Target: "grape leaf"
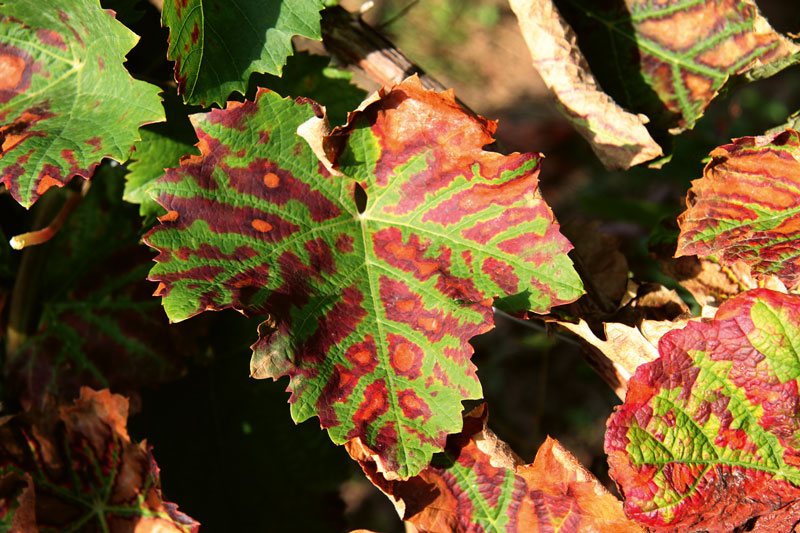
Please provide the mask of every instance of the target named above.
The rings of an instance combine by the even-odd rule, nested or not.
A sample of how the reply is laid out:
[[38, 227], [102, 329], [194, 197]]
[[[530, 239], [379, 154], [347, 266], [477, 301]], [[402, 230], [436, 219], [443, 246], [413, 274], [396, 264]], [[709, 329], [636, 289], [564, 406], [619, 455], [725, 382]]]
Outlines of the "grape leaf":
[[[566, 253], [570, 247], [537, 190], [537, 175], [541, 160], [534, 154], [501, 155], [480, 149], [489, 142], [495, 125], [458, 107], [451, 93], [437, 94], [423, 90], [417, 78], [411, 78], [352, 116], [350, 124], [325, 138], [326, 150], [344, 176], [330, 174], [295, 130], [314, 115], [313, 105], [293, 103], [265, 90], [252, 101], [198, 117], [195, 122], [202, 156], [188, 158], [151, 187], [151, 193], [169, 211], [144, 241], [161, 252], [149, 279], [161, 282], [158, 292], [169, 317], [177, 321], [210, 309], [236, 308], [250, 312], [268, 312], [273, 319], [262, 326], [251, 364], [255, 377], [290, 376], [292, 416], [299, 422], [317, 415], [336, 444], [358, 437], [379, 453], [385, 468], [405, 477], [418, 473], [444, 444], [446, 434], [460, 430], [461, 400], [481, 397], [468, 339], [492, 327], [492, 297], [507, 297], [495, 304], [546, 313], [550, 306], [576, 299], [583, 289]], [[355, 179], [366, 192], [366, 207], [359, 213]]]
[[766, 76], [800, 59], [800, 47], [774, 31], [760, 14], [752, 0], [672, 0], [657, 2], [646, 0], [615, 0], [600, 3], [589, 0], [555, 0], [558, 8], [578, 35], [580, 46], [601, 86], [624, 108], [647, 115], [657, 128], [670, 128], [672, 133], [690, 129], [732, 75]]
[[112, 12], [101, 9], [98, 0], [44, 0], [34, 3], [24, 0], [4, 0], [0, 22], [0, 178], [16, 200], [28, 208], [51, 186], [61, 187], [76, 175], [89, 179], [97, 163], [106, 156], [121, 162], [127, 159], [130, 148], [139, 137], [138, 129], [142, 124], [165, 119], [157, 87], [131, 78], [122, 65], [125, 54], [137, 43], [138, 37], [115, 20]]
[[197, 140], [184, 107], [176, 96], [165, 94], [164, 100], [167, 122], [144, 126], [141, 130], [141, 140], [134, 145], [134, 151], [127, 165], [129, 172], [126, 177], [126, 182], [123, 199], [140, 205], [140, 215], [151, 221], [157, 216], [164, 214], [164, 210], [145, 192], [152, 182], [164, 175], [165, 169], [177, 165], [183, 155], [200, 154], [194, 144]]
[[691, 321], [685, 328], [668, 332], [659, 342], [660, 359], [641, 365], [630, 381], [626, 400], [609, 419], [605, 445], [609, 457], [610, 473], [625, 497], [625, 513], [656, 531], [730, 531], [751, 519], [800, 500], [800, 419], [797, 414], [800, 367], [797, 341], [800, 336], [800, 297], [756, 288], [724, 302], [712, 322]]
[[707, 256], [717, 255], [722, 264], [731, 267], [739, 260], [749, 264], [755, 276], [763, 278], [774, 274], [790, 287], [797, 285], [800, 280], [800, 183], [800, 134], [792, 129], [777, 134], [737, 139], [731, 144], [718, 147], [711, 152], [711, 160], [704, 169], [703, 178], [694, 181], [687, 197], [688, 210], [678, 218], [680, 232], [676, 256], [694, 255]]
[[[307, 97], [325, 107], [327, 119], [334, 125], [346, 123], [347, 113], [357, 107], [367, 95], [365, 91], [351, 83], [353, 73], [329, 66], [330, 58], [311, 54], [307, 52], [299, 52], [290, 57], [280, 77], [269, 75], [254, 75], [250, 85], [268, 88], [283, 96], [294, 97]], [[255, 89], [252, 93], [248, 91], [251, 100], [254, 95]]]
[[122, 531], [197, 532], [200, 524], [178, 510], [176, 505], [162, 499], [158, 468], [148, 446], [131, 442], [126, 429], [128, 410], [127, 400], [106, 390], [97, 392], [84, 387], [72, 406], [4, 418], [0, 424], [0, 501], [13, 503], [0, 506], [0, 520], [20, 531], [51, 531]]
[[609, 168], [624, 169], [655, 158], [663, 154], [661, 147], [652, 139], [645, 125], [647, 119], [624, 110], [610, 97], [600, 89], [577, 44], [574, 32], [559, 14], [551, 0], [510, 0], [510, 4], [519, 21], [520, 28], [532, 57], [534, 66], [545, 83], [557, 98], [561, 112], [587, 140], [598, 157]]
[[179, 378], [184, 370], [184, 357], [192, 348], [191, 343], [179, 338], [175, 326], [170, 326], [162, 309], [152, 297], [152, 285], [145, 280], [153, 258], [150, 250], [139, 244], [140, 220], [134, 207], [121, 201], [123, 168], [102, 164], [95, 173], [98, 178], [60, 232], [48, 245], [40, 287], [41, 314], [36, 334], [5, 359], [6, 388], [26, 407], [41, 406], [47, 394], [65, 401], [75, 397], [83, 385], [99, 388], [109, 387], [130, 397], [137, 405], [142, 385], [154, 385]]
[[293, 51], [291, 41], [292, 35], [299, 35], [313, 39], [321, 39], [319, 13], [323, 6], [322, 0], [284, 0], [265, 2], [254, 0], [171, 0], [164, 2], [162, 24], [170, 29], [168, 59], [175, 61], [175, 75], [179, 90], [187, 103], [209, 106], [213, 103], [222, 105], [232, 92], [244, 93], [251, 73], [262, 72], [280, 75], [287, 58]]
[[449, 437], [444, 452], [434, 456], [432, 463], [417, 476], [406, 480], [387, 480], [378, 469], [374, 457], [356, 439], [347, 444], [349, 454], [359, 462], [368, 478], [392, 500], [400, 516], [422, 533], [533, 532], [558, 531], [562, 533], [575, 533], [588, 531], [641, 532], [641, 528], [625, 517], [620, 501], [613, 496], [557, 441], [548, 437], [539, 450], [533, 463], [526, 465], [486, 426], [487, 410], [485, 402], [465, 415], [464, 428], [461, 433]]

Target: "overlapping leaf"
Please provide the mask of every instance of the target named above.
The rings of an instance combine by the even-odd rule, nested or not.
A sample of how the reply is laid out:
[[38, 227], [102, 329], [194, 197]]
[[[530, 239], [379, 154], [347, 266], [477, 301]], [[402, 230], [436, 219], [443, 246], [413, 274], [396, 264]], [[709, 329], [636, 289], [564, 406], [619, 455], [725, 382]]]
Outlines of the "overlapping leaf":
[[565, 116], [588, 141], [600, 160], [609, 168], [625, 169], [662, 155], [662, 149], [651, 137], [645, 126], [647, 119], [624, 110], [609, 96], [600, 89], [579, 48], [573, 31], [561, 18], [551, 0], [511, 0], [510, 4], [518, 19], [535, 67], [544, 81], [556, 97]]
[[713, 150], [702, 179], [694, 181], [687, 197], [688, 210], [677, 219], [681, 229], [676, 255], [717, 255], [722, 264], [731, 266], [739, 260], [749, 264], [756, 276], [776, 275], [788, 286], [796, 286], [800, 280], [800, 134], [792, 129], [777, 134], [758, 137], [745, 137]]
[[625, 403], [610, 417], [605, 443], [612, 475], [625, 497], [626, 514], [658, 531], [730, 531], [756, 516], [768, 514], [800, 499], [800, 419], [797, 415], [800, 369], [798, 340], [800, 336], [800, 297], [757, 288], [724, 302], [712, 322], [690, 322], [684, 329], [674, 330], [662, 337], [659, 344], [660, 359], [641, 365], [631, 379]]
[[325, 107], [326, 116], [332, 125], [345, 124], [348, 113], [357, 107], [368, 94], [351, 82], [353, 73], [330, 66], [331, 59], [325, 56], [313, 55], [306, 52], [299, 52], [290, 57], [280, 77], [272, 75], [254, 76], [251, 85], [268, 88], [284, 96], [295, 98], [306, 97]]
[[599, 482], [557, 441], [548, 437], [537, 453], [534, 463], [526, 465], [486, 427], [487, 411], [485, 403], [466, 414], [463, 432], [448, 438], [446, 451], [435, 456], [432, 463], [417, 476], [407, 480], [387, 480], [378, 470], [374, 458], [356, 440], [347, 445], [348, 451], [360, 464], [371, 481], [392, 499], [401, 518], [409, 522], [421, 533], [548, 532], [574, 533], [592, 531], [612, 531], [616, 533], [632, 533], [643, 531], [624, 516], [621, 502], [605, 490]]
[[615, 0], [599, 3], [588, 0], [556, 0], [557, 6], [577, 33], [581, 47], [601, 85], [617, 102], [627, 109], [646, 114], [658, 128], [672, 128], [674, 133], [692, 127], [731, 75], [767, 76], [798, 60], [798, 46], [774, 31], [760, 14], [752, 0], [670, 0], [659, 2], [644, 0]]
[[175, 76], [180, 91], [187, 103], [209, 106], [213, 103], [222, 104], [233, 91], [244, 93], [251, 73], [262, 72], [279, 75], [287, 57], [293, 53], [291, 41], [293, 34], [320, 40], [320, 11], [323, 6], [321, 0], [281, 0], [266, 2], [254, 0], [171, 0], [164, 2], [162, 23], [171, 30], [168, 57], [175, 62]]
[[[413, 77], [352, 117], [349, 125], [325, 140], [328, 154], [345, 176], [331, 175], [294, 130], [314, 115], [314, 106], [283, 100], [273, 93], [261, 92], [255, 102], [229, 105], [226, 111], [214, 111], [195, 120], [202, 156], [187, 158], [150, 189], [168, 213], [145, 241], [161, 251], [150, 278], [160, 282], [164, 307], [172, 320], [180, 320], [208, 309], [233, 308], [271, 313], [272, 321], [261, 328], [252, 363], [255, 377], [290, 376], [292, 414], [299, 422], [317, 414], [337, 444], [359, 437], [379, 455], [383, 467], [402, 476], [415, 475], [443, 445], [447, 434], [460, 430], [461, 400], [481, 395], [467, 340], [492, 327], [492, 298], [507, 297], [496, 304], [541, 312], [581, 295], [581, 283], [565, 253], [570, 249], [537, 191], [538, 157], [530, 153], [505, 156], [480, 149], [490, 141], [493, 124], [463, 111], [449, 94], [427, 93]], [[364, 212], [358, 210], [355, 179], [361, 183], [367, 198]]]
[[125, 55], [136, 43], [138, 37], [115, 20], [111, 12], [101, 9], [98, 0], [44, 0], [40, 2], [21, 0], [3, 0], [0, 22], [0, 173], [0, 184], [4, 184], [19, 203], [28, 208], [50, 187], [63, 185], [74, 175], [90, 178], [96, 164], [105, 156], [124, 162], [131, 147], [139, 137], [138, 128], [144, 123], [164, 120], [156, 86], [132, 79], [122, 65]]
[[0, 523], [11, 527], [12, 531], [64, 531], [106, 531], [167, 532], [197, 532], [200, 524], [178, 510], [176, 505], [163, 500], [160, 489], [159, 470], [147, 445], [132, 443], [126, 429], [128, 410], [127, 400], [106, 390], [97, 392], [84, 387], [74, 405], [44, 412], [3, 418], [0, 425]]
[[123, 199], [140, 205], [140, 214], [150, 220], [165, 212], [146, 192], [150, 184], [164, 174], [164, 170], [179, 164], [180, 158], [184, 155], [200, 153], [194, 145], [197, 140], [187, 116], [186, 108], [182, 106], [177, 96], [165, 95], [164, 105], [168, 122], [144, 126], [141, 130], [141, 140], [134, 145], [134, 151], [127, 166], [130, 171], [127, 175]]
[[40, 406], [48, 394], [66, 402], [75, 397], [81, 386], [106, 387], [127, 395], [136, 403], [141, 386], [154, 385], [178, 378], [184, 371], [182, 356], [192, 348], [169, 323], [163, 311], [152, 297], [152, 285], [145, 280], [153, 257], [147, 248], [138, 244], [140, 227], [135, 207], [122, 202], [122, 168], [103, 164], [97, 169], [97, 180], [62, 230], [49, 245], [49, 254], [42, 258], [44, 264], [41, 282], [30, 281], [29, 291], [41, 290], [41, 313], [35, 333], [16, 352], [7, 354], [4, 366], [6, 388], [25, 406]]

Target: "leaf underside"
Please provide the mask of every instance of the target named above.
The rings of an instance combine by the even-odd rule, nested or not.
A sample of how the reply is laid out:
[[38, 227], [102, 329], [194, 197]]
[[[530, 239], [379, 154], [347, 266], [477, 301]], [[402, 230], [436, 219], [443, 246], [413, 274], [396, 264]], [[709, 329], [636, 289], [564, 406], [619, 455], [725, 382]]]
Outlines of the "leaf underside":
[[[495, 125], [458, 108], [451, 93], [436, 94], [423, 90], [417, 79], [409, 79], [351, 118], [350, 124], [325, 139], [326, 150], [344, 176], [331, 175], [295, 131], [300, 124], [314, 117], [314, 105], [283, 100], [273, 93], [260, 92], [255, 102], [233, 104], [195, 119], [202, 156], [189, 158], [154, 185], [150, 193], [169, 211], [144, 241], [161, 252], [149, 279], [160, 282], [164, 307], [172, 320], [180, 320], [206, 310], [231, 307], [253, 313], [268, 312], [272, 320], [262, 325], [251, 364], [255, 377], [290, 376], [292, 416], [300, 422], [316, 414], [336, 444], [358, 437], [379, 455], [383, 467], [404, 477], [418, 473], [443, 446], [447, 434], [461, 429], [461, 401], [482, 396], [467, 340], [492, 328], [492, 298], [510, 297], [497, 305], [540, 312], [578, 297], [583, 288], [566, 254], [570, 247], [537, 190], [538, 157], [532, 154], [503, 155], [482, 151]], [[355, 200], [356, 180], [367, 194], [366, 208], [360, 213]]]
[[0, 20], [0, 173], [0, 180], [22, 206], [29, 207], [49, 188], [64, 186], [75, 174], [88, 179], [102, 158], [109, 157], [121, 162], [127, 159], [131, 147], [139, 137], [138, 128], [145, 123], [163, 120], [164, 116], [156, 86], [133, 79], [123, 67], [125, 55], [137, 42], [137, 36], [115, 20], [112, 12], [103, 10], [97, 0], [44, 0], [37, 2], [22, 0], [4, 0]]
[[710, 153], [712, 160], [705, 166], [703, 179], [694, 181], [687, 197], [688, 210], [677, 219], [681, 229], [676, 255], [718, 256], [723, 265], [731, 266], [739, 260], [751, 266], [754, 275], [761, 277], [776, 275], [789, 287], [800, 283], [800, 134], [792, 129], [777, 134], [737, 139], [731, 144], [718, 147]]
[[800, 371], [798, 339], [800, 335], [800, 297], [758, 288], [724, 302], [712, 322], [691, 321], [684, 329], [670, 331], [659, 342], [660, 359], [641, 365], [629, 382], [626, 400], [609, 419], [605, 445], [609, 457], [610, 473], [625, 497], [625, 513], [656, 531], [730, 531], [754, 517], [768, 514], [800, 499], [800, 420], [796, 415]]

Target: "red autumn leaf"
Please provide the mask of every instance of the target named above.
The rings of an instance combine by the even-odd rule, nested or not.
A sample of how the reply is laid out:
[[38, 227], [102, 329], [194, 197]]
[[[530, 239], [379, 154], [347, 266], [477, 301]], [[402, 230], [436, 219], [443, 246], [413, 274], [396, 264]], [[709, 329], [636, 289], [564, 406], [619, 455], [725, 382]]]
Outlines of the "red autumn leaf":
[[[609, 458], [610, 472], [625, 497], [626, 514], [656, 531], [694, 531], [727, 532], [763, 515], [768, 515], [800, 500], [800, 419], [797, 415], [800, 379], [800, 297], [757, 288], [724, 302], [712, 321], [693, 321], [664, 335], [659, 342], [659, 359], [640, 366], [630, 381], [626, 400], [609, 419], [605, 445]], [[764, 517], [766, 523], [780, 523], [780, 516]]]
[[[418, 79], [412, 78], [383, 93], [363, 110], [351, 114], [348, 125], [318, 140], [341, 175], [333, 175], [296, 131], [315, 117], [315, 106], [305, 101], [293, 102], [263, 90], [255, 100], [194, 117], [202, 155], [186, 158], [149, 189], [168, 212], [144, 241], [160, 251], [149, 279], [159, 282], [163, 305], [171, 320], [182, 320], [206, 310], [233, 308], [253, 313], [267, 312], [272, 320], [261, 328], [251, 364], [252, 374], [259, 378], [288, 376], [292, 416], [298, 422], [317, 415], [334, 442], [342, 444], [358, 436], [380, 457], [386, 467], [405, 477], [417, 474], [443, 446], [447, 435], [460, 430], [462, 400], [482, 397], [469, 339], [492, 328], [492, 306], [544, 313], [553, 306], [577, 299], [583, 287], [566, 252], [571, 248], [538, 190], [539, 155], [532, 153], [504, 155], [485, 150], [496, 125], [457, 106], [452, 92], [439, 94], [423, 89]], [[357, 184], [362, 186], [367, 200], [361, 210], [356, 200]]]
[[800, 181], [800, 134], [793, 130], [757, 137], [745, 137], [711, 151], [712, 160], [705, 166], [703, 178], [694, 181], [687, 197], [688, 210], [677, 219], [681, 229], [676, 256], [695, 255], [704, 256], [717, 255], [722, 265], [733, 266], [738, 260], [750, 265], [755, 275], [763, 278], [770, 275], [778, 276], [787, 286], [796, 286], [800, 280]]

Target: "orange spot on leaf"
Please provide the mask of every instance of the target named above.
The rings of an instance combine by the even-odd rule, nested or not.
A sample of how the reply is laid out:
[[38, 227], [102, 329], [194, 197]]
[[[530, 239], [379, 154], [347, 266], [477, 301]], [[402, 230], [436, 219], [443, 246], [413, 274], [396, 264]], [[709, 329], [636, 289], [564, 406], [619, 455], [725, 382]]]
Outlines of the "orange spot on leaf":
[[441, 323], [439, 319], [435, 317], [420, 317], [418, 320], [418, 324], [426, 330], [432, 332], [439, 331], [441, 328]]
[[164, 215], [160, 217], [159, 216], [159, 221], [164, 222], [171, 222], [177, 220], [178, 216], [178, 212], [174, 210], [170, 210]]
[[397, 309], [402, 312], [408, 312], [412, 311], [415, 307], [416, 303], [414, 299], [402, 299], [404, 300], [399, 300], [396, 304]]
[[275, 188], [279, 186], [280, 182], [280, 178], [274, 172], [269, 172], [264, 176], [263, 181], [266, 187], [271, 188]]
[[55, 186], [60, 188], [63, 184], [60, 180], [55, 179], [48, 175], [45, 175], [40, 181], [37, 186], [36, 190], [37, 194], [41, 195], [50, 188]]
[[360, 350], [352, 354], [353, 361], [360, 365], [365, 365], [369, 363], [372, 358], [372, 354], [367, 350]]
[[391, 361], [392, 367], [400, 373], [409, 371], [413, 367], [415, 360], [415, 354], [410, 344], [408, 343], [399, 343], [391, 355]]
[[402, 406], [409, 410], [419, 410], [422, 405], [420, 402], [418, 397], [411, 395], [402, 395], [401, 400]]
[[23, 58], [10, 54], [0, 54], [0, 90], [7, 90], [16, 88], [20, 84], [25, 66], [25, 62]]
[[255, 219], [251, 222], [251, 226], [255, 229], [260, 232], [266, 232], [270, 231], [273, 227], [269, 222], [259, 219]]
[[398, 243], [391, 243], [386, 246], [386, 250], [394, 256], [399, 259], [410, 260], [414, 258], [416, 254], [416, 249], [412, 246], [403, 246]]

